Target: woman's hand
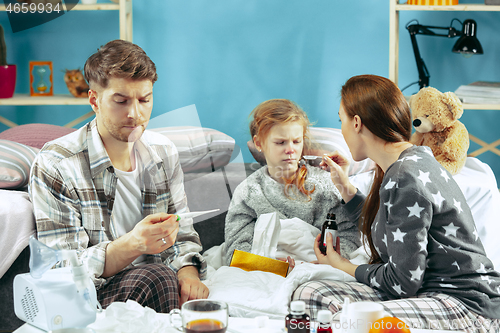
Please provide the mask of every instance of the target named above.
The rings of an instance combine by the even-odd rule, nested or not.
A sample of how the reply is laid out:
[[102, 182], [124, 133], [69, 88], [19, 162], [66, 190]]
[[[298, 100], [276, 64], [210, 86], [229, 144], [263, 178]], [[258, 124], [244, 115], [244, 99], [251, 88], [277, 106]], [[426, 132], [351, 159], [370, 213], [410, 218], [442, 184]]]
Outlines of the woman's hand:
[[353, 198], [357, 191], [357, 188], [353, 186], [350, 182], [348, 175], [349, 167], [350, 163], [347, 158], [336, 151], [331, 154], [325, 154], [321, 163], [320, 162], [320, 167], [324, 170], [330, 171], [332, 181], [339, 191], [342, 197], [346, 203], [350, 201]]
[[[333, 240], [331, 234], [328, 233], [326, 236], [326, 245], [327, 249], [326, 251], [326, 255], [322, 254], [319, 248], [319, 243], [321, 240], [321, 233], [316, 237], [314, 245], [314, 250], [319, 264], [325, 264], [341, 270], [353, 276], [354, 276], [357, 265], [352, 264], [349, 260], [343, 257], [338, 253], [335, 250], [333, 246]], [[337, 246], [339, 249], [340, 247], [338, 244]]]

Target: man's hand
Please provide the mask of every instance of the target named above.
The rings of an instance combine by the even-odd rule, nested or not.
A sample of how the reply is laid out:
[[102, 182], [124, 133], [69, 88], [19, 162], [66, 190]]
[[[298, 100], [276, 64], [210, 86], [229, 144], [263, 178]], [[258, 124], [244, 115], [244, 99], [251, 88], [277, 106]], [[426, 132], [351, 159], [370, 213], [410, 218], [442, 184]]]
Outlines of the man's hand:
[[114, 275], [131, 263], [142, 254], [157, 254], [169, 248], [175, 243], [179, 227], [177, 220], [177, 216], [164, 213], [150, 214], [142, 220], [135, 226], [133, 230], [110, 243], [106, 249], [105, 267], [101, 277], [109, 277]]
[[197, 299], [205, 299], [209, 296], [209, 291], [207, 287], [201, 282], [199, 278], [198, 269], [194, 266], [184, 266], [179, 270], [177, 274], [179, 282], [180, 304], [181, 305], [187, 301]]
[[159, 213], [155, 214], [149, 215], [139, 222], [130, 233], [131, 238], [135, 241], [134, 245], [140, 254], [157, 254], [171, 247], [175, 243], [178, 231], [179, 231], [179, 224], [177, 221], [177, 215], [175, 215], [164, 213]]
[[[357, 267], [358, 266], [351, 263], [351, 262], [337, 253], [333, 247], [332, 235], [329, 232], [326, 236], [326, 244], [327, 248], [326, 255], [322, 254], [319, 248], [319, 243], [321, 239], [321, 233], [316, 237], [314, 245], [314, 251], [317, 258], [319, 264], [325, 264], [341, 270], [353, 276]], [[337, 242], [337, 248], [339, 248], [339, 242]]]

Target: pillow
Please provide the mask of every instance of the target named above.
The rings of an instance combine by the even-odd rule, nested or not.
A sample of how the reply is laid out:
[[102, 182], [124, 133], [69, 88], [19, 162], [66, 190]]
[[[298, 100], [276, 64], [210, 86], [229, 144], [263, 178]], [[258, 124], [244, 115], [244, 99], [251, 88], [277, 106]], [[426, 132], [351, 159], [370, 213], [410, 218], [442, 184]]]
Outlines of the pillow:
[[175, 145], [179, 153], [180, 163], [182, 168], [185, 173], [192, 172], [210, 172], [228, 164], [231, 158], [235, 145], [235, 140], [231, 137], [219, 131], [213, 129], [191, 126], [179, 126], [177, 127], [168, 127], [151, 129], [151, 131], [157, 132], [168, 137]]
[[41, 149], [45, 143], [75, 131], [77, 129], [48, 124], [32, 123], [34, 124], [25, 124], [10, 128], [0, 133], [0, 139], [9, 140], [29, 146]]
[[[358, 162], [354, 161], [347, 145], [344, 139], [340, 129], [320, 127], [312, 127], [309, 129], [310, 133], [310, 141], [305, 142], [304, 155], [312, 155], [321, 156], [325, 153], [328, 153], [338, 151], [350, 160], [349, 176], [365, 172], [374, 169], [375, 164], [372, 160], [368, 159]], [[266, 164], [265, 158], [263, 153], [257, 150], [252, 139], [246, 143], [255, 160], [262, 165]], [[315, 165], [321, 161], [317, 158]]]
[[34, 159], [39, 149], [31, 147], [15, 142], [7, 140], [0, 140], [0, 188], [5, 189], [14, 189], [21, 188], [27, 185], [29, 178], [30, 169]]

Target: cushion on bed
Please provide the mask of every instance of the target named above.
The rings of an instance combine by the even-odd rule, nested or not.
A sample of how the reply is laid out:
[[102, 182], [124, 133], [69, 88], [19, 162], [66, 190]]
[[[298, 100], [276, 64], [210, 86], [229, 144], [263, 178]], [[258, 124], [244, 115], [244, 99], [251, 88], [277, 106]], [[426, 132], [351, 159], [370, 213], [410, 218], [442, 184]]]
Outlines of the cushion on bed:
[[[350, 165], [349, 174], [350, 176], [372, 170], [375, 166], [375, 164], [372, 160], [368, 159], [359, 162], [355, 162], [344, 139], [340, 129], [321, 127], [310, 127], [310, 141], [306, 142], [306, 146], [304, 150], [304, 155], [312, 155], [321, 156], [325, 153], [330, 153], [335, 151], [339, 151], [343, 155], [350, 159]], [[263, 165], [267, 164], [266, 163], [263, 152], [257, 151], [252, 139], [246, 143], [249, 149], [256, 161]], [[320, 159], [316, 159], [316, 164], [319, 164]]]
[[179, 126], [175, 127], [167, 127], [151, 129], [151, 130], [162, 134], [168, 137], [175, 145], [179, 153], [180, 163], [184, 172], [201, 172], [212, 171], [228, 164], [231, 158], [235, 145], [235, 140], [231, 137], [219, 131], [213, 129], [193, 126]]
[[34, 159], [39, 149], [31, 147], [12, 141], [0, 139], [0, 189], [17, 189], [26, 186], [28, 182], [30, 169]]
[[41, 149], [45, 143], [75, 131], [76, 129], [56, 125], [36, 123], [31, 124], [25, 124], [10, 128], [0, 133], [0, 139], [8, 140], [20, 143], [29, 146]]

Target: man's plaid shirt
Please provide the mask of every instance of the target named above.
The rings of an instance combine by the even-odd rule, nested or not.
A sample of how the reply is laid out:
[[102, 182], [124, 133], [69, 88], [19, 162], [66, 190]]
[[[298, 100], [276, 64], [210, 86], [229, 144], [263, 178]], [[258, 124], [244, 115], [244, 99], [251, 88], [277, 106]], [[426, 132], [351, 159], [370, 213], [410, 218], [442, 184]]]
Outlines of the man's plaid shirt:
[[[106, 248], [109, 243], [117, 238], [116, 225], [120, 221], [114, 221], [112, 213], [117, 181], [113, 166], [107, 154], [97, 129], [96, 121], [94, 120], [77, 131], [48, 143], [41, 150], [33, 163], [29, 188], [35, 216], [38, 239], [50, 247], [57, 249], [77, 249], [81, 260], [86, 265], [97, 289], [107, 281], [101, 275], [104, 269]], [[184, 190], [183, 173], [180, 167], [177, 149], [167, 137], [146, 130], [135, 146], [141, 165], [142, 179], [143, 217], [159, 212], [176, 213], [188, 211], [187, 200]], [[180, 227], [176, 242], [172, 247], [157, 255], [147, 255], [147, 262], [156, 263], [163, 262], [176, 271], [185, 265], [193, 265], [198, 267], [202, 279], [206, 274], [206, 262], [199, 253], [202, 249], [199, 237], [192, 225], [192, 220], [186, 220]]]

